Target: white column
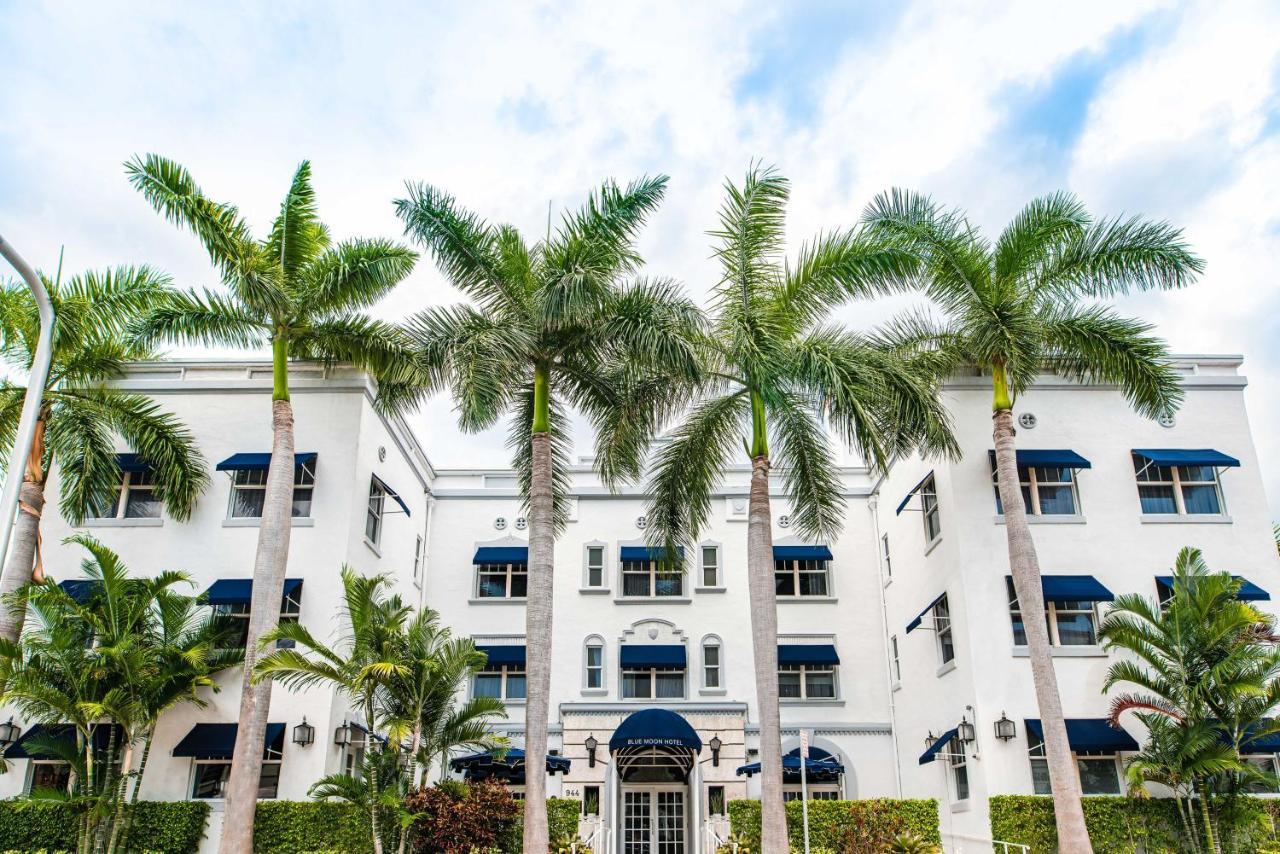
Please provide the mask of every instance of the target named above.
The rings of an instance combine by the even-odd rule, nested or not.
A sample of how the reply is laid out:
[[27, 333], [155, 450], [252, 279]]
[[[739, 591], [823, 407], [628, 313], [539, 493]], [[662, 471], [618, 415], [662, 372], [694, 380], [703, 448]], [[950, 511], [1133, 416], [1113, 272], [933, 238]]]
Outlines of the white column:
[[701, 769], [697, 754], [694, 754], [693, 768], [690, 774], [690, 822], [693, 840], [692, 854], [702, 854], [705, 829], [703, 825], [702, 816], [700, 805], [702, 784]]

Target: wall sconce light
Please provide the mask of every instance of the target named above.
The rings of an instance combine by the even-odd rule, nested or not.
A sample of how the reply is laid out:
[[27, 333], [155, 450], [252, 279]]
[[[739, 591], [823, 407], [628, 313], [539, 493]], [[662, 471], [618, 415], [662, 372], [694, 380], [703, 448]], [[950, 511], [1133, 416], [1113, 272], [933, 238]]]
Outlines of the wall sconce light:
[[293, 736], [293, 742], [301, 746], [305, 746], [311, 744], [314, 740], [315, 728], [307, 723], [304, 715], [303, 722], [294, 727]]
[[584, 745], [587, 751], [588, 757], [588, 767], [593, 768], [596, 766], [596, 753], [599, 743], [592, 733], [584, 740]]
[[956, 732], [960, 740], [967, 744], [972, 743], [976, 740], [976, 731], [975, 727], [972, 723], [968, 722], [966, 718], [962, 717], [962, 721], [958, 724]]
[[345, 747], [351, 744], [352, 738], [352, 728], [348, 722], [344, 721], [343, 725], [335, 729], [334, 740], [334, 744], [338, 746]]
[[13, 723], [13, 719], [11, 716], [9, 720], [6, 724], [0, 724], [0, 750], [15, 742], [18, 738], [21, 728]]
[[938, 738], [929, 730], [925, 738], [925, 743], [926, 747], [932, 747]]
[[712, 761], [713, 767], [719, 767], [719, 761], [720, 753], [722, 746], [722, 742], [716, 733], [709, 742], [709, 747], [712, 754]]
[[1000, 719], [996, 721], [994, 725], [996, 737], [1004, 741], [1012, 740], [1016, 735], [1016, 726], [1015, 722], [1007, 718], [1006, 714], [1002, 710], [1002, 715]]

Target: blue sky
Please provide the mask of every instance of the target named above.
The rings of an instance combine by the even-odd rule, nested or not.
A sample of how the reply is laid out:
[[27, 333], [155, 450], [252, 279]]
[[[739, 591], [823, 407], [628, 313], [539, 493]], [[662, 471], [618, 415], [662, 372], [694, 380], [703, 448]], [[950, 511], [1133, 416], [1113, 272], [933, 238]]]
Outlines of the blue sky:
[[[919, 2], [370, 4], [359, 11], [343, 3], [87, 4], [0, 0], [0, 230], [36, 264], [52, 268], [63, 245], [69, 270], [144, 261], [161, 265], [185, 285], [213, 284], [213, 275], [195, 241], [162, 222], [128, 187], [119, 164], [136, 152], [157, 151], [186, 163], [211, 195], [236, 202], [260, 228], [270, 221], [296, 162], [312, 159], [323, 214], [339, 236], [400, 234], [390, 203], [408, 178], [441, 184], [484, 215], [539, 233], [549, 209], [574, 205], [601, 178], [664, 172], [672, 176], [668, 198], [641, 241], [651, 273], [676, 277], [698, 296], [716, 276], [707, 241], [725, 176], [739, 177], [753, 158], [776, 164], [794, 181], [790, 225], [795, 244], [819, 229], [850, 225], [873, 194], [892, 185], [925, 190], [994, 232], [1030, 197], [1057, 189], [1072, 189], [1098, 214], [1141, 213], [1180, 224], [1210, 265], [1202, 282], [1186, 292], [1129, 297], [1123, 307], [1152, 319], [1178, 352], [1243, 352], [1251, 382], [1247, 397], [1274, 507], [1280, 505], [1280, 350], [1277, 343], [1280, 255], [1280, 6], [1274, 3], [1081, 2], [1072, 4]], [[438, 465], [505, 461], [501, 435], [459, 439], [447, 401], [437, 401], [415, 421]], [[427, 262], [378, 310], [390, 318], [457, 297]], [[895, 306], [850, 307], [849, 322], [871, 325]]]

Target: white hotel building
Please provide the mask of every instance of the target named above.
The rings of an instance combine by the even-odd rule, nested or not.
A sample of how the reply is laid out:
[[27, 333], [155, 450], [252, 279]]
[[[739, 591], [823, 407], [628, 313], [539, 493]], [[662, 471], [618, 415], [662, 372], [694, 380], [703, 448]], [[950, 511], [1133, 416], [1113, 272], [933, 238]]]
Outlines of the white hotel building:
[[[774, 500], [784, 751], [796, 749], [802, 729], [812, 733], [811, 797], [936, 797], [948, 850], [989, 851], [988, 795], [1041, 792], [1044, 779], [1029, 666], [1010, 600], [1004, 534], [992, 482], [988, 379], [956, 377], [944, 389], [965, 456], [958, 462], [903, 460], [881, 479], [860, 468], [844, 469], [847, 524], [835, 542], [804, 542], [788, 531], [786, 495]], [[557, 544], [551, 728], [552, 793], [584, 799], [583, 837], [594, 834], [599, 849], [637, 854], [708, 851], [728, 800], [758, 795], [758, 777], [738, 772], [759, 758], [746, 573], [747, 468], [727, 471], [712, 519], [681, 574], [658, 574], [644, 547], [644, 495], [638, 487], [611, 494], [586, 461], [573, 469], [573, 514]], [[1211, 566], [1242, 575], [1258, 599], [1280, 589], [1280, 569], [1244, 403], [1239, 357], [1180, 357], [1187, 398], [1175, 420], [1160, 424], [1134, 416], [1117, 391], [1045, 375], [1017, 404], [1031, 518], [1042, 565], [1059, 683], [1087, 792], [1122, 792], [1119, 761], [1141, 735], [1132, 721], [1126, 734], [1100, 725], [1108, 704], [1100, 689], [1109, 658], [1096, 643], [1096, 624], [1113, 594], [1135, 591], [1155, 596], [1181, 545], [1200, 546]], [[523, 735], [525, 523], [511, 471], [434, 467], [406, 424], [375, 411], [373, 385], [359, 372], [298, 365], [291, 370], [300, 467], [284, 612], [324, 637], [336, 633], [343, 562], [364, 573], [390, 573], [401, 596], [440, 611], [446, 624], [490, 651], [490, 667], [468, 690], [504, 697], [510, 717], [498, 726], [518, 745]], [[270, 363], [177, 361], [134, 366], [118, 384], [150, 395], [192, 428], [216, 476], [188, 523], [165, 518], [148, 499], [145, 471], [127, 473], [116, 518], [87, 521], [83, 528], [120, 552], [136, 574], [183, 569], [229, 614], [246, 608], [265, 453], [269, 450]], [[364, 722], [331, 690], [292, 693], [277, 686], [273, 694], [262, 795], [302, 801], [311, 782], [356, 761]], [[220, 786], [229, 768], [241, 674], [236, 668], [203, 708], [181, 707], [162, 720], [142, 792], [151, 799], [209, 798], [213, 809], [207, 848], [220, 832]], [[0, 777], [0, 798], [61, 773], [46, 761], [23, 758], [22, 741], [8, 751], [12, 771]], [[47, 547], [46, 568], [59, 581], [78, 577], [78, 549]], [[73, 531], [55, 512], [46, 513], [44, 543], [54, 544]], [[314, 744], [296, 745], [292, 733], [304, 720], [317, 729]], [[492, 774], [494, 767], [462, 759], [455, 774]], [[784, 781], [789, 798], [800, 795], [795, 759]], [[346, 723], [351, 745], [334, 743]], [[497, 770], [521, 781], [520, 768]]]

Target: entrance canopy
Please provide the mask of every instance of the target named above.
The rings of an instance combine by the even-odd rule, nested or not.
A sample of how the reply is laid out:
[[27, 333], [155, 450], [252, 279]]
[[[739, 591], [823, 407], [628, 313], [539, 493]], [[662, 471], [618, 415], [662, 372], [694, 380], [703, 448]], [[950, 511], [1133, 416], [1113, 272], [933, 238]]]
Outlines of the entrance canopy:
[[680, 714], [664, 709], [656, 708], [638, 711], [627, 717], [615, 731], [609, 742], [609, 748], [614, 757], [621, 779], [626, 782], [681, 782], [685, 780], [702, 748], [701, 739], [691, 725]]

